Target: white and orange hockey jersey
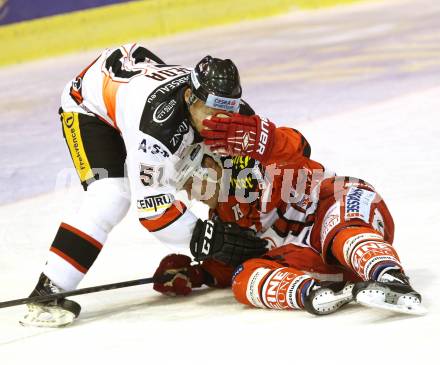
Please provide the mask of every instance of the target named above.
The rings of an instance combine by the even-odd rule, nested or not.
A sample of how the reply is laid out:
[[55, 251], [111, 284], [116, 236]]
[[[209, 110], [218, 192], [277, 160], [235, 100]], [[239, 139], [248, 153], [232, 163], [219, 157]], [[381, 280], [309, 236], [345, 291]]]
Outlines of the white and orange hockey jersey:
[[[61, 106], [64, 111], [83, 113], [95, 116], [120, 132], [128, 152], [126, 161], [132, 197], [136, 201], [140, 222], [163, 243], [184, 247], [188, 247], [196, 219], [195, 215], [187, 209], [183, 203], [175, 199], [176, 190], [169, 182], [174, 173], [174, 164], [181, 156], [186, 147], [197, 142], [201, 142], [201, 138], [191, 125], [190, 116], [182, 94], [189, 85], [190, 68], [174, 65], [167, 65], [147, 49], [136, 44], [129, 44], [118, 48], [105, 50], [98, 58], [65, 87], [62, 97]], [[252, 113], [251, 108], [242, 102], [240, 112]]]

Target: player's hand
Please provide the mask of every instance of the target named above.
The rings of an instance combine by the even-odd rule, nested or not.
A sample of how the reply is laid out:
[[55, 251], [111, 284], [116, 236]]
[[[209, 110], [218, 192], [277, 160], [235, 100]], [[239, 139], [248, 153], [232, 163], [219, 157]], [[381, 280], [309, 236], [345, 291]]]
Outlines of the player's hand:
[[190, 243], [190, 249], [196, 261], [202, 261], [208, 258], [212, 258], [226, 264], [234, 267], [251, 258], [259, 257], [267, 251], [267, 241], [257, 237], [253, 230], [243, 228], [235, 223], [225, 223], [218, 219], [203, 221], [199, 219], [196, 224]]
[[249, 156], [263, 163], [267, 160], [274, 143], [275, 125], [266, 118], [261, 118], [257, 115], [247, 116], [238, 114], [224, 113], [218, 113], [209, 119], [205, 119], [202, 124], [206, 127], [201, 132], [205, 144], [214, 152], [224, 155], [237, 156]]
[[199, 287], [204, 284], [205, 275], [199, 264], [197, 265], [191, 266], [191, 258], [185, 255], [177, 254], [170, 254], [162, 259], [153, 276], [154, 284], [153, 289], [161, 293], [172, 296], [177, 295], [187, 295], [191, 293], [192, 288]]

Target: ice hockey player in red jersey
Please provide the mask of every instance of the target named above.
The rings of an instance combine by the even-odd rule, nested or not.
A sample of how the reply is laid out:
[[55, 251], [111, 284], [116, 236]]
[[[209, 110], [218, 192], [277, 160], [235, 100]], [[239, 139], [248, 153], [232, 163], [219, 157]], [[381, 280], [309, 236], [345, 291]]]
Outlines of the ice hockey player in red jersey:
[[[191, 260], [181, 254], [164, 257], [155, 275], [169, 274], [169, 281], [155, 285], [156, 291], [187, 295], [192, 288], [206, 284], [212, 286], [226, 286], [232, 282], [233, 293], [239, 302], [256, 307], [280, 309], [305, 309], [314, 314], [327, 314], [354, 300], [361, 304], [412, 314], [422, 314], [426, 311], [421, 304], [421, 297], [410, 285], [397, 253], [393, 246], [394, 222], [384, 201], [371, 185], [363, 180], [342, 176], [326, 171], [321, 164], [310, 159], [310, 146], [298, 131], [290, 130], [291, 138], [284, 138], [272, 123], [257, 116], [216, 116], [203, 122], [210, 129], [200, 132], [205, 138], [205, 144], [227, 157], [220, 159], [201, 151], [198, 157], [183, 159], [181, 183], [191, 196], [206, 203], [211, 207], [211, 221], [199, 222], [195, 228], [204, 233], [191, 242], [191, 250], [197, 261], [205, 260], [202, 265], [190, 264]], [[224, 241], [220, 226], [213, 224], [218, 219], [240, 227], [250, 235], [248, 241], [230, 236]], [[265, 239], [271, 249], [261, 257], [242, 260], [253, 255], [253, 242], [258, 239]], [[211, 268], [210, 273], [203, 269], [205, 262], [217, 267], [217, 272]]]
[[[205, 56], [194, 69], [176, 65], [168, 65], [147, 49], [136, 44], [130, 44], [106, 50], [65, 87], [61, 100], [60, 114], [63, 133], [74, 165], [85, 191], [83, 202], [79, 210], [63, 220], [53, 241], [44, 269], [31, 296], [75, 289], [97, 258], [112, 228], [120, 222], [127, 212], [130, 204], [130, 195], [135, 200], [141, 224], [163, 243], [187, 249], [197, 221], [196, 216], [181, 202], [175, 199], [176, 188], [170, 183], [175, 172], [175, 164], [189, 145], [202, 141], [199, 131], [203, 128], [202, 121], [207, 117], [219, 111], [253, 115], [252, 108], [240, 99], [242, 93], [238, 70], [232, 61]], [[64, 299], [46, 303], [30, 304], [21, 324], [54, 327], [71, 323], [80, 311], [80, 306], [74, 301]]]

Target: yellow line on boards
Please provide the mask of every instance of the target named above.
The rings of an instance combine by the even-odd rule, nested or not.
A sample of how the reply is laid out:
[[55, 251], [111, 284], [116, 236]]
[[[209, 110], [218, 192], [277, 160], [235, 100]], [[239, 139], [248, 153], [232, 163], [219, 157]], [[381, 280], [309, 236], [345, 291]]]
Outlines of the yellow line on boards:
[[355, 2], [360, 0], [212, 0], [143, 0], [113, 5], [53, 16], [4, 26], [0, 26], [0, 66], [25, 62], [40, 58], [46, 58], [67, 53], [78, 52], [136, 41], [143, 39], [163, 36], [212, 26], [265, 17], [283, 13], [295, 7], [302, 9], [313, 9], [335, 5]]

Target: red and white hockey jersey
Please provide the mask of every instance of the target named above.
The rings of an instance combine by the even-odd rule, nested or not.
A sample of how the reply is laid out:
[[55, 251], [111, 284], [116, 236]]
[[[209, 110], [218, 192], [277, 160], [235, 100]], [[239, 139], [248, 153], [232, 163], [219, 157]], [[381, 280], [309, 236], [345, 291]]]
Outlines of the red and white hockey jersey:
[[271, 154], [269, 163], [263, 167], [259, 162], [248, 157], [234, 157], [223, 162], [225, 171], [229, 171], [229, 191], [226, 199], [221, 199], [215, 210], [210, 214], [216, 214], [224, 221], [234, 221], [243, 227], [255, 229], [261, 237], [267, 239], [272, 243], [272, 247], [278, 247], [287, 243], [294, 243], [300, 246], [310, 246], [309, 237], [311, 229], [315, 220], [315, 215], [318, 202], [318, 186], [323, 179], [334, 176], [333, 172], [326, 171], [323, 165], [310, 159], [310, 146], [301, 133], [294, 129], [281, 127], [276, 130], [277, 135], [274, 149]]

